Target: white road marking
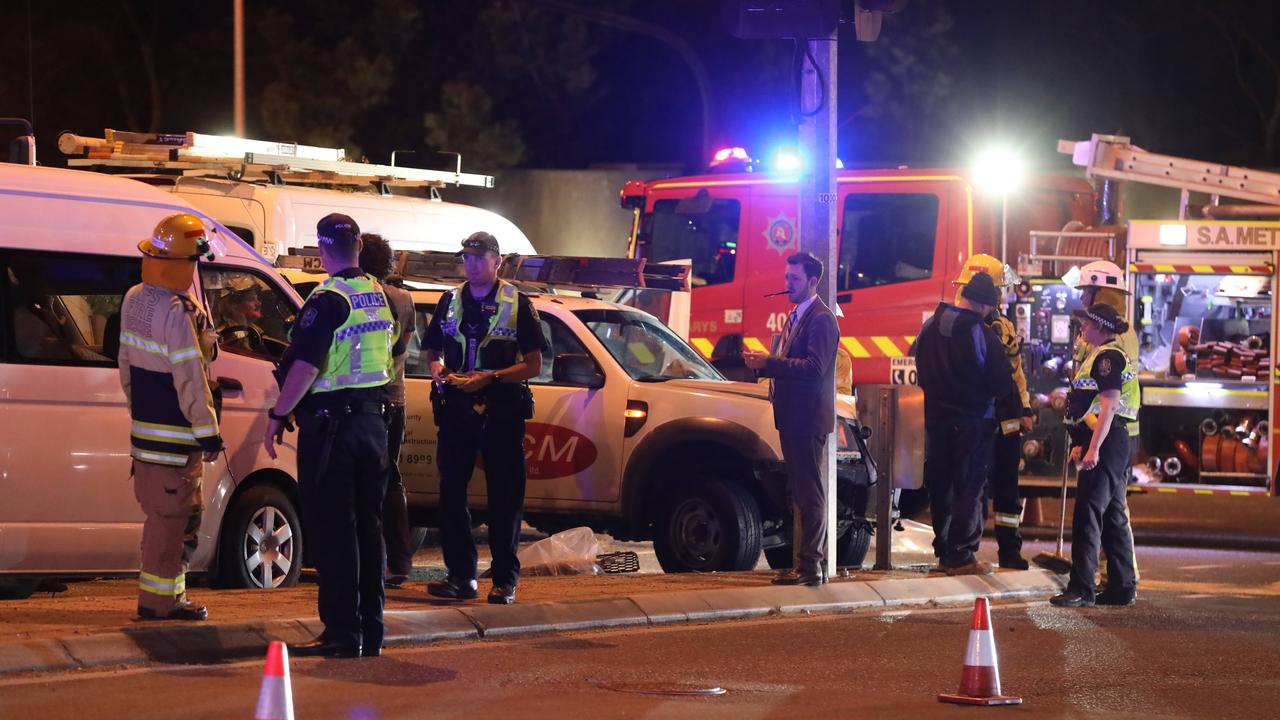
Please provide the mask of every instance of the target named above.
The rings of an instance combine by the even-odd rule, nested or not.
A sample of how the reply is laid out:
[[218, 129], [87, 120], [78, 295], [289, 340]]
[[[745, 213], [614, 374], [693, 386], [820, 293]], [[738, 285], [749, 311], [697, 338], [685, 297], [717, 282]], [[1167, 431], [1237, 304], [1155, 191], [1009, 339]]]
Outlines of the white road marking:
[[1191, 565], [1178, 567], [1181, 570], [1204, 570], [1234, 567], [1234, 566], [1226, 564], [1207, 564], [1203, 565]]
[[1101, 628], [1085, 615], [1092, 610], [1076, 611], [1047, 606], [1027, 607], [1026, 613], [1038, 629], [1058, 632], [1063, 637], [1063, 689], [1067, 702], [1083, 711], [1114, 713], [1156, 706], [1156, 699], [1143, 688], [1106, 684], [1107, 669], [1132, 666], [1136, 659], [1126, 643], [1111, 633]]

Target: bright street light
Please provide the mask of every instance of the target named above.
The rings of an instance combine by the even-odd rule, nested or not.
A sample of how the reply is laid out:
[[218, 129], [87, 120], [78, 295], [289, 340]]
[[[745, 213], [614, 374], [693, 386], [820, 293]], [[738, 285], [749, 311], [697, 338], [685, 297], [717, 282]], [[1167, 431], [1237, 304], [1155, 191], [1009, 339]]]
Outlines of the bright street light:
[[978, 155], [973, 166], [974, 183], [981, 191], [994, 194], [1005, 195], [1014, 190], [1020, 185], [1025, 174], [1024, 163], [1017, 153], [1005, 146], [992, 146]]

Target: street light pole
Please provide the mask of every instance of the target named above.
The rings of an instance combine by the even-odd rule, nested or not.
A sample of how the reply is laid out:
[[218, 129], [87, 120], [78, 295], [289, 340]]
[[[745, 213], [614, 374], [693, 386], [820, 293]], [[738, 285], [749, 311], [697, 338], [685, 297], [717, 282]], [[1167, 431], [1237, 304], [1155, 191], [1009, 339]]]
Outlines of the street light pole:
[[244, 49], [244, 29], [243, 0], [233, 0], [233, 82], [234, 104], [234, 134], [239, 137], [244, 137], [246, 132], [245, 125]]
[[[803, 40], [809, 49], [802, 65], [801, 96], [802, 122], [799, 129], [802, 171], [799, 183], [799, 249], [811, 253], [821, 260], [826, 270], [818, 288], [818, 297], [834, 311], [836, 298], [834, 280], [837, 266], [835, 240], [838, 207], [836, 203], [836, 149], [837, 33], [833, 30], [829, 36]], [[835, 435], [829, 435], [826, 441], [819, 466], [819, 474], [826, 491], [827, 535], [825, 541], [826, 573], [834, 576], [836, 569], [836, 542], [838, 537], [835, 450]], [[794, 547], [798, 547], [800, 522], [797, 515], [795, 526], [797, 534]]]

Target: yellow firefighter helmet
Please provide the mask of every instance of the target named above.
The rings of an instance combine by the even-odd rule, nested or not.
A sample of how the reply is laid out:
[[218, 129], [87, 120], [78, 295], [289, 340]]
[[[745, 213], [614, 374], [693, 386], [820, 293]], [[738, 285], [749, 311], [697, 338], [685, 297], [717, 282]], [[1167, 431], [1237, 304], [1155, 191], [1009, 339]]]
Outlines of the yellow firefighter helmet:
[[204, 224], [198, 217], [188, 213], [177, 213], [167, 217], [158, 223], [150, 237], [140, 242], [138, 248], [144, 254], [155, 259], [182, 260], [194, 261], [203, 256], [211, 256], [210, 246]]
[[989, 254], [977, 254], [970, 257], [964, 264], [960, 273], [955, 279], [952, 284], [959, 287], [966, 285], [975, 274], [982, 273], [988, 274], [998, 287], [1009, 288], [1021, 282], [1020, 277], [1006, 264]]

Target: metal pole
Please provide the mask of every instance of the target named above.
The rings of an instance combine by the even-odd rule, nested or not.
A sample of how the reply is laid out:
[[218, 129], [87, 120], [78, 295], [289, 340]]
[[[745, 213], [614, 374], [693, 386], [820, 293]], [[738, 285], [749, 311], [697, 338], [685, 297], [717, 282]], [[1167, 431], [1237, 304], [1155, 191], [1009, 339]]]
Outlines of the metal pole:
[[[805, 114], [799, 129], [801, 156], [804, 165], [799, 185], [800, 195], [798, 223], [800, 249], [811, 253], [823, 262], [826, 270], [817, 294], [830, 307], [835, 308], [834, 286], [831, 281], [837, 266], [834, 240], [836, 229], [836, 97], [837, 40], [834, 30], [830, 36], [806, 41], [813, 63], [807, 57], [802, 67], [801, 109]], [[819, 466], [820, 476], [826, 488], [827, 527], [826, 558], [828, 575], [834, 575], [836, 568], [835, 548], [837, 539], [836, 510], [835, 436], [831, 434], [827, 440], [822, 461]]]
[[1002, 226], [1001, 235], [1001, 255], [1000, 259], [1007, 264], [1017, 265], [1015, 263], [1010, 263], [1010, 259], [1008, 255], [1007, 241], [1008, 241], [1007, 229], [1008, 211], [1008, 196], [1007, 192], [1001, 195], [1001, 206], [1002, 210], [1001, 215]]
[[874, 570], [892, 570], [891, 556], [893, 535], [892, 508], [895, 480], [894, 455], [893, 443], [896, 435], [896, 413], [898, 405], [898, 389], [892, 386], [880, 386], [878, 390], [878, 404], [877, 423], [873, 430], [873, 442], [880, 451], [875, 459], [877, 464], [876, 485], [876, 550]]
[[233, 0], [233, 29], [234, 38], [233, 43], [234, 127], [234, 134], [239, 137], [244, 137], [246, 132], [245, 123], [244, 43], [244, 29], [243, 0]]

